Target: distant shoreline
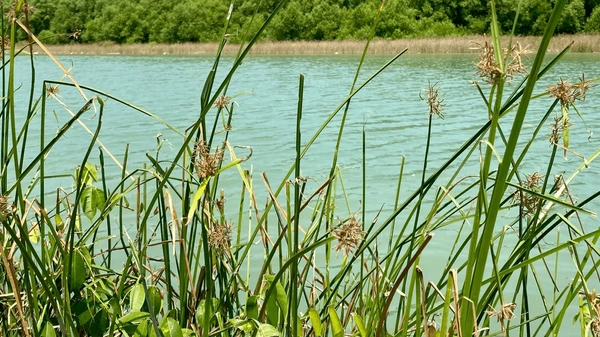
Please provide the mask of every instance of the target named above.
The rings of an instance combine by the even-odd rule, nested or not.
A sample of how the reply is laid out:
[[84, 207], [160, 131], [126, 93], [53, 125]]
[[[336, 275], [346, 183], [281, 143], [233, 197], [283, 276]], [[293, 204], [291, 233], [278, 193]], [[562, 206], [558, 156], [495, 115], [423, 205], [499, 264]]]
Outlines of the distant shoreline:
[[[55, 55], [71, 55], [75, 54], [92, 55], [214, 55], [219, 44], [215, 43], [148, 44], [139, 44], [121, 45], [113, 43], [100, 43], [88, 44], [74, 43], [63, 45], [47, 45], [48, 49]], [[478, 44], [490, 38], [483, 36], [466, 36], [462, 37], [428, 38], [393, 40], [375, 40], [370, 43], [369, 54], [386, 55], [396, 54], [408, 47], [408, 53], [415, 54], [450, 54], [473, 53], [477, 52]], [[352, 55], [361, 54], [365, 46], [365, 41], [283, 41], [281, 42], [260, 42], [254, 45], [250, 53], [254, 55]], [[548, 52], [558, 52], [565, 48], [569, 43], [574, 42], [571, 52], [595, 53], [600, 52], [600, 34], [589, 35], [559, 35], [554, 37], [549, 48]], [[519, 42], [521, 46], [533, 51], [537, 50], [541, 37], [531, 36], [513, 37], [513, 42]], [[239, 44], [227, 44], [223, 54], [234, 55], [239, 51]], [[34, 53], [44, 53], [39, 47], [34, 46]], [[504, 38], [504, 45], [508, 44], [508, 38]]]

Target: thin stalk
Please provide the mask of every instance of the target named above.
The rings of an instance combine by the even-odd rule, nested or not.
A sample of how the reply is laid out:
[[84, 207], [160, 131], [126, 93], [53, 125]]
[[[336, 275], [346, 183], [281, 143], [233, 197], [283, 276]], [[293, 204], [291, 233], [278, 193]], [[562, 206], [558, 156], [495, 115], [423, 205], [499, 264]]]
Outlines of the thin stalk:
[[[300, 208], [302, 201], [300, 198], [300, 191], [301, 171], [300, 167], [301, 161], [301, 124], [303, 104], [304, 94], [304, 75], [300, 75], [299, 84], [299, 95], [297, 112], [296, 131], [296, 143], [295, 174], [296, 180], [294, 184], [294, 215], [295, 213], [293, 232], [293, 255], [298, 254], [299, 244], [299, 236]], [[291, 336], [294, 337], [298, 336], [298, 291], [297, 287], [298, 281], [298, 261], [295, 259], [292, 263], [290, 277], [291, 305], [291, 314], [288, 322], [291, 323]]]

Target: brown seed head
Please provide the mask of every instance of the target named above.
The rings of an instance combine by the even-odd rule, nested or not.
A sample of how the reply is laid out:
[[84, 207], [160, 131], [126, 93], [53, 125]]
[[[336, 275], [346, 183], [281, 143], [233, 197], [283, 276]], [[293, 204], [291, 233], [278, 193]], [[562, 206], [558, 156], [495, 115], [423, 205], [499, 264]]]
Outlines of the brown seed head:
[[226, 107], [229, 103], [231, 99], [231, 97], [229, 96], [221, 96], [214, 102], [214, 106], [219, 109], [222, 108]]
[[479, 44], [480, 53], [478, 62], [476, 63], [477, 71], [477, 75], [483, 78], [486, 78], [488, 83], [493, 84], [497, 83], [501, 77], [502, 73], [500, 68], [498, 64], [495, 59], [494, 50], [493, 46], [486, 41], [485, 40], [484, 44]]
[[572, 86], [568, 82], [568, 80], [564, 80], [561, 78], [557, 84], [547, 88], [547, 92], [552, 96], [560, 100], [562, 106], [568, 106], [575, 101], [573, 94]]
[[562, 106], [568, 108], [568, 106], [573, 104], [576, 101], [585, 101], [586, 95], [588, 90], [593, 86], [589, 80], [585, 80], [585, 76], [583, 73], [579, 80], [579, 82], [575, 84], [569, 84], [568, 80], [559, 79], [559, 82], [555, 85], [547, 87], [547, 91], [551, 96], [560, 100]]
[[47, 85], [46, 88], [46, 92], [48, 97], [54, 96], [58, 94], [59, 92], [59, 87], [58, 85], [54, 86]]
[[2, 48], [5, 49], [9, 49], [10, 47], [10, 36], [8, 35], [6, 35], [1, 38], [2, 40]]
[[12, 206], [8, 201], [8, 196], [2, 195], [0, 197], [0, 215], [1, 217], [5, 217], [12, 213]]
[[35, 6], [32, 5], [26, 2], [27, 3], [24, 3], [21, 9], [21, 13], [26, 13], [29, 15], [33, 14], [34, 13], [36, 9]]
[[507, 61], [506, 66], [506, 78], [510, 79], [514, 78], [515, 74], [526, 73], [526, 68], [522, 61], [522, 57], [528, 58], [527, 54], [530, 52], [527, 47], [523, 48], [518, 41], [514, 46], [511, 47], [510, 52], [508, 49], [504, 49], [503, 52], [504, 59]]
[[421, 100], [426, 101], [429, 107], [429, 114], [437, 116], [443, 119], [444, 118], [443, 109], [445, 107], [444, 100], [443, 96], [439, 93], [440, 87], [436, 84], [431, 85], [430, 83], [428, 88], [423, 90], [423, 91], [427, 92], [427, 98], [420, 96]]
[[355, 216], [351, 216], [349, 219], [344, 222], [339, 226], [333, 230], [332, 235], [338, 240], [338, 244], [333, 248], [338, 251], [343, 249], [345, 255], [349, 255], [352, 250], [358, 248], [363, 239], [363, 235], [367, 233], [362, 230], [360, 223], [356, 220]]
[[[479, 59], [476, 64], [477, 70], [477, 75], [486, 79], [488, 83], [493, 85], [498, 83], [503, 78], [510, 81], [517, 73], [526, 73], [526, 68], [522, 61], [522, 57], [527, 57], [528, 52], [527, 48], [522, 48], [518, 41], [510, 50], [506, 48], [502, 50], [502, 54], [503, 60], [498, 61], [495, 56], [494, 47], [486, 41], [482, 44], [478, 44], [480, 50]], [[503, 73], [499, 61], [506, 65], [505, 69], [505, 73]]]
[[557, 145], [562, 137], [563, 131], [567, 129], [573, 125], [570, 121], [570, 117], [561, 115], [556, 117], [555, 115], [554, 122], [551, 126], [551, 131], [548, 135], [549, 141], [551, 145]]
[[204, 179], [211, 176], [214, 176], [218, 170], [220, 163], [223, 158], [224, 151], [221, 149], [217, 149], [214, 153], [210, 153], [208, 146], [207, 147], [202, 139], [201, 141], [196, 144], [193, 153], [193, 160], [197, 175], [200, 179]]
[[573, 86], [577, 99], [581, 101], [585, 101], [586, 96], [587, 92], [591, 87], [596, 86], [589, 84], [592, 82], [589, 80], [585, 80], [585, 76], [583, 73], [582, 76], [579, 78], [580, 82], [576, 84], [573, 85]]
[[506, 320], [510, 320], [514, 315], [514, 309], [516, 308], [516, 304], [514, 303], [504, 303], [498, 311], [495, 311], [494, 308], [490, 307], [491, 310], [488, 310], [484, 312], [490, 317], [492, 317], [496, 316], [499, 322], [501, 322], [501, 325], [504, 326], [504, 321]]
[[[521, 207], [522, 211], [525, 215], [530, 215], [535, 213], [541, 201], [540, 198], [533, 194], [519, 190], [513, 195], [513, 202], [517, 204]], [[522, 183], [523, 188], [534, 191], [539, 191], [543, 180], [543, 176], [537, 172], [529, 175], [526, 175], [525, 179]]]
[[229, 246], [231, 231], [231, 225], [227, 222], [222, 225], [217, 224], [213, 224], [213, 229], [209, 233], [208, 238], [209, 248], [214, 249], [220, 253], [227, 253], [229, 250]]
[[220, 197], [219, 199], [215, 201], [217, 208], [222, 214], [224, 211], [224, 207], [226, 200], [224, 196], [224, 192], [225, 191], [221, 190]]

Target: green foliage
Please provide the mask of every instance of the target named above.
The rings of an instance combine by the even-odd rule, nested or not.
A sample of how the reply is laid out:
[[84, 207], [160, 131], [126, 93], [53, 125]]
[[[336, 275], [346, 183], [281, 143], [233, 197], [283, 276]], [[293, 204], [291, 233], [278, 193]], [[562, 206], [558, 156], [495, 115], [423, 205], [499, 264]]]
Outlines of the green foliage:
[[[219, 41], [230, 4], [230, 0], [185, 0], [173, 2], [169, 0], [30, 0], [36, 9], [30, 18], [32, 30], [48, 44], [76, 42], [91, 42], [110, 41], [122, 44], [129, 43], [170, 43]], [[315, 40], [366, 39], [370, 34], [370, 27], [381, 4], [380, 0], [357, 1], [353, 0], [288, 0], [262, 35], [262, 39], [273, 40]], [[455, 1], [433, 0], [385, 0], [385, 8], [375, 36], [386, 39], [397, 38], [436, 37], [489, 33], [489, 6], [486, 0], [465, 0]], [[542, 35], [553, 6], [552, 2], [545, 0], [498, 0], [497, 5], [500, 27], [504, 33], [511, 32], [517, 8], [521, 6], [515, 33], [522, 35]], [[277, 5], [277, 0], [248, 0], [234, 3], [234, 10], [230, 25], [231, 40], [236, 42], [249, 38]], [[567, 7], [557, 29], [558, 33], [576, 33], [585, 30], [590, 32], [594, 31], [593, 9], [600, 4], [600, 0], [571, 0]]]
[[587, 21], [585, 27], [585, 31], [590, 33], [593, 32], [600, 33], [600, 6], [596, 6], [598, 7], [595, 7]]
[[583, 0], [571, 0], [569, 4], [565, 8], [563, 14], [556, 30], [557, 33], [572, 34], [582, 31], [584, 27], [585, 23], [585, 9]]

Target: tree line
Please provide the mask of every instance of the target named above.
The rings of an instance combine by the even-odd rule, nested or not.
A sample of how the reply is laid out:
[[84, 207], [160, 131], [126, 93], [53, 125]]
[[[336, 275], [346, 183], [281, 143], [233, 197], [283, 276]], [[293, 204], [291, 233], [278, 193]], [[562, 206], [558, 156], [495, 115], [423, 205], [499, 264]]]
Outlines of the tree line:
[[[28, 16], [32, 31], [45, 43], [93, 42], [110, 41], [121, 44], [128, 43], [166, 43], [219, 41], [221, 37], [232, 0], [28, 0], [35, 10]], [[273, 19], [262, 37], [267, 40], [327, 40], [364, 39], [369, 35], [381, 4], [381, 0], [289, 0]], [[387, 0], [375, 33], [377, 37], [387, 39], [450, 36], [485, 33], [489, 30], [490, 10], [489, 0]], [[515, 33], [519, 35], [542, 35], [555, 0], [495, 0], [502, 31], [508, 32], [512, 31], [515, 15], [519, 13]], [[233, 0], [233, 10], [229, 25], [230, 40], [241, 41], [256, 31], [277, 5], [280, 0]], [[600, 0], [571, 0], [564, 12], [556, 33], [600, 32]]]

